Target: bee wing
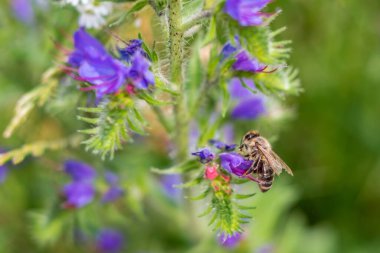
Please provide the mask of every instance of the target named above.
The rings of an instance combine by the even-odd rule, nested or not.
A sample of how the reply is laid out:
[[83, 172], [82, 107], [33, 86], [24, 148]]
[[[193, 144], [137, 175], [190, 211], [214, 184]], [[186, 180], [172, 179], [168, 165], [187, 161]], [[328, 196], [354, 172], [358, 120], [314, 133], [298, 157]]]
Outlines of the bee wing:
[[263, 148], [259, 145], [257, 147], [260, 153], [265, 157], [269, 164], [273, 169], [278, 176], [282, 171], [284, 169], [291, 175], [293, 176], [292, 170], [288, 167], [284, 161], [274, 152], [272, 150], [268, 151]]

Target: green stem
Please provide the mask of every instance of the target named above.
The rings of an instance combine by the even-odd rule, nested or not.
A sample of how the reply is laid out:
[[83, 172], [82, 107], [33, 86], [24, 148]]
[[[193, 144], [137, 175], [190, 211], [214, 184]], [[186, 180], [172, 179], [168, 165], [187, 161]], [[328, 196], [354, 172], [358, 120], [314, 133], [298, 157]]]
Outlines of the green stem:
[[153, 111], [156, 115], [161, 124], [165, 129], [168, 134], [170, 134], [172, 132], [172, 128], [171, 124], [170, 124], [162, 111], [160, 107], [155, 106], [151, 106], [151, 107]]
[[[190, 120], [188, 109], [186, 105], [186, 100], [183, 74], [184, 50], [184, 37], [182, 21], [182, 0], [169, 0], [168, 7], [169, 42], [170, 58], [170, 70], [171, 82], [175, 84], [178, 88], [179, 95], [175, 97], [174, 118], [175, 116], [175, 137], [174, 135], [177, 150], [176, 159], [178, 163], [185, 161], [189, 154], [188, 146], [189, 144], [189, 118]], [[197, 219], [194, 209], [194, 204], [188, 197], [185, 201], [185, 209], [188, 214], [188, 227], [191, 232], [193, 238], [196, 237], [197, 232], [195, 231]], [[184, 196], [191, 196], [191, 192], [190, 189], [184, 189]], [[188, 176], [184, 176], [182, 181], [186, 182], [190, 180]]]

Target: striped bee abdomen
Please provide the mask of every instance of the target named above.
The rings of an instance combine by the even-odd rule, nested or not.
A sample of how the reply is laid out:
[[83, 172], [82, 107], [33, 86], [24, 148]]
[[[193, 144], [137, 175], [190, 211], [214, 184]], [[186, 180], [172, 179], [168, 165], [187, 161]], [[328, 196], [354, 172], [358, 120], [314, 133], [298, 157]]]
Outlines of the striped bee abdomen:
[[257, 169], [258, 177], [259, 181], [260, 179], [259, 186], [259, 187], [262, 192], [265, 192], [271, 189], [274, 178], [274, 172], [272, 168], [268, 166], [265, 162], [261, 161]]

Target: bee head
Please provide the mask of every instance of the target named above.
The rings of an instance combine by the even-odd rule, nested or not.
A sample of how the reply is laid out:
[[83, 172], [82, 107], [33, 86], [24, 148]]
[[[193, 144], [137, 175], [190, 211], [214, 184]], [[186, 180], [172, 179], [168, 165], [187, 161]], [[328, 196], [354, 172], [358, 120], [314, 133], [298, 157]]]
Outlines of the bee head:
[[243, 141], [249, 141], [261, 135], [256, 131], [249, 131], [248, 134], [247, 132], [243, 138]]

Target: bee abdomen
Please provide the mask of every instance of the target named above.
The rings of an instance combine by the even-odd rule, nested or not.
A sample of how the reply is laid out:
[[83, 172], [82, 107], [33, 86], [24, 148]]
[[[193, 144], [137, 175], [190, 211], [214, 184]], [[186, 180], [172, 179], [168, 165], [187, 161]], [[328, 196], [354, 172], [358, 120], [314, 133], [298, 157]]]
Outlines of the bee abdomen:
[[272, 180], [268, 181], [263, 181], [259, 183], [259, 187], [262, 192], [265, 192], [269, 190], [270, 189], [271, 189], [273, 181], [273, 177], [272, 176]]

